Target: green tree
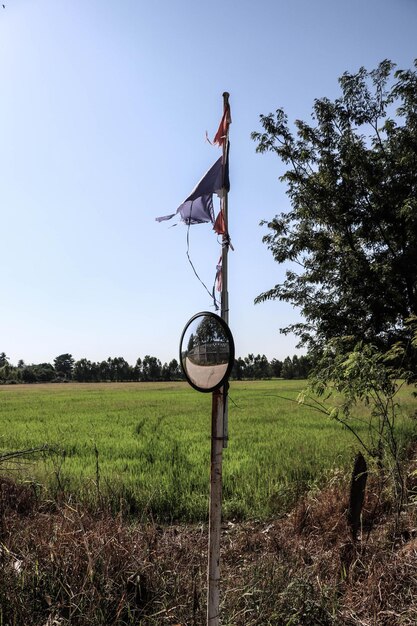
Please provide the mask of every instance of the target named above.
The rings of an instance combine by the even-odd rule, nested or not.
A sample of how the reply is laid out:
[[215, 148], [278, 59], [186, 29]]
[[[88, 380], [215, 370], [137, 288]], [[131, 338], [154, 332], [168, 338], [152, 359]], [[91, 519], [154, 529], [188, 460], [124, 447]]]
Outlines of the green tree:
[[75, 362], [73, 372], [73, 377], [75, 381], [82, 382], [90, 382], [94, 380], [93, 369], [93, 364], [88, 359], [84, 358]]
[[[407, 497], [403, 463], [409, 443], [410, 432], [405, 437], [406, 427], [412, 425], [415, 434], [414, 415], [411, 423], [406, 423], [407, 411], [401, 410], [397, 395], [402, 388], [414, 375], [400, 364], [407, 362], [406, 353], [412, 346], [417, 347], [417, 317], [407, 321], [409, 327], [411, 341], [395, 343], [388, 351], [382, 352], [371, 345], [360, 342], [349, 352], [339, 344], [346, 340], [337, 338], [328, 342], [311, 373], [308, 386], [300, 395], [299, 401], [325, 414], [345, 427], [354, 435], [369, 458], [375, 461], [377, 470], [382, 478], [386, 479], [393, 489], [394, 499], [400, 511]], [[369, 410], [367, 416], [358, 418], [357, 412], [362, 412], [365, 405]], [[364, 423], [368, 425], [368, 433], [364, 428]], [[398, 418], [400, 414], [402, 419], [400, 425]]]
[[111, 372], [112, 370], [111, 380], [115, 381], [120, 382], [131, 380], [132, 376], [132, 369], [126, 360], [122, 357], [116, 357], [111, 360]]
[[72, 380], [72, 375], [74, 364], [74, 360], [71, 354], [66, 353], [58, 356], [54, 359], [54, 365], [57, 376], [64, 378], [66, 380]]
[[371, 342], [383, 349], [406, 336], [406, 319], [417, 311], [417, 70], [394, 71], [395, 64], [385, 59], [375, 70], [360, 69], [356, 74], [345, 73], [340, 79], [341, 96], [334, 101], [324, 98], [314, 100], [312, 125], [297, 119], [293, 133], [283, 108], [261, 118], [263, 131], [252, 133], [258, 152], [274, 152], [287, 168], [281, 179], [287, 186], [291, 209], [278, 215], [268, 223], [269, 231], [264, 240], [277, 262], [287, 264], [286, 279], [257, 297], [256, 302], [272, 299], [288, 301], [300, 309], [305, 322], [290, 325], [282, 332], [296, 332], [302, 346], [319, 347], [333, 337], [352, 336], [351, 348], [357, 341]]
[[240, 357], [239, 357], [235, 359], [232, 371], [232, 378], [236, 379], [237, 380], [241, 380], [244, 378], [245, 372], [245, 360]]
[[311, 368], [311, 363], [309, 357], [305, 355], [303, 355], [297, 358], [298, 367], [297, 376], [297, 377], [302, 378], [307, 378], [310, 372]]
[[33, 366], [33, 369], [36, 380], [36, 382], [51, 382], [55, 378], [56, 372], [53, 366], [49, 363], [42, 363]]
[[1, 352], [0, 355], [0, 367], [4, 367], [4, 366], [8, 365], [9, 359], [10, 358], [6, 356], [5, 352]]
[[282, 361], [280, 361], [275, 358], [271, 361], [270, 367], [271, 365], [271, 375], [278, 378], [281, 377], [282, 365], [283, 365]]
[[245, 367], [245, 378], [252, 379], [254, 378], [254, 365], [255, 357], [253, 353], [249, 353], [244, 359]]
[[100, 363], [98, 367], [99, 373], [99, 379], [104, 382], [111, 380], [111, 369], [109, 361], [111, 361], [111, 359], [107, 359], [109, 360], [104, 360]]
[[220, 324], [217, 319], [210, 316], [204, 316], [197, 327], [195, 333], [196, 336], [194, 340], [199, 345], [209, 343], [223, 342], [227, 342], [228, 340], [227, 336], [223, 328]]
[[10, 370], [10, 366], [9, 366], [6, 361], [6, 364], [0, 367], [0, 382], [3, 383], [7, 382], [9, 378]]
[[266, 379], [271, 377], [271, 370], [270, 365], [266, 356], [258, 354], [254, 359], [253, 368], [253, 377], [257, 380]]
[[294, 377], [294, 371], [293, 362], [291, 358], [290, 357], [286, 357], [283, 362], [281, 370], [281, 377], [285, 379], [293, 379]]
[[162, 365], [160, 360], [152, 356], [146, 355], [143, 360], [142, 365], [142, 380], [147, 382], [148, 381], [156, 381], [160, 380], [162, 372]]
[[27, 365], [22, 369], [21, 374], [21, 380], [25, 383], [32, 383], [37, 382], [37, 380], [35, 368], [37, 366], [31, 365]]
[[169, 376], [168, 380], [178, 380], [182, 378], [182, 372], [179, 364], [177, 360], [176, 359], [172, 359], [168, 364], [167, 368], [168, 370], [168, 376]]
[[141, 358], [137, 358], [135, 366], [134, 365], [132, 373], [134, 381], [140, 381], [142, 376], [142, 362]]

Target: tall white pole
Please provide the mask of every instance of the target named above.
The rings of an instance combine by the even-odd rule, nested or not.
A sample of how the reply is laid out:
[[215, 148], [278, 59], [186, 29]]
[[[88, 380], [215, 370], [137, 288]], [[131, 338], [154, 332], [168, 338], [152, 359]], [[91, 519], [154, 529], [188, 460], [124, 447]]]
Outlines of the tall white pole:
[[221, 389], [212, 392], [212, 429], [211, 452], [210, 496], [209, 527], [208, 566], [207, 624], [209, 626], [219, 626], [220, 586], [220, 549], [221, 527], [222, 483], [222, 461], [223, 439], [223, 393]]
[[[221, 304], [221, 318], [229, 325], [229, 305], [228, 282], [228, 255], [230, 240], [229, 242], [228, 219], [228, 194], [226, 189], [222, 201], [222, 208], [225, 227], [225, 234], [222, 241], [222, 281]], [[227, 387], [228, 383], [226, 383], [223, 389], [224, 399], [223, 428], [223, 448], [227, 447], [228, 439], [228, 398]], [[228, 132], [223, 144], [223, 163], [228, 162], [228, 155], [229, 145]], [[229, 92], [223, 92], [223, 101], [224, 111], [228, 110], [230, 116], [229, 97]]]
[[[219, 626], [220, 588], [220, 550], [221, 528], [222, 484], [222, 455], [225, 439], [224, 417], [226, 408], [227, 389], [224, 385], [222, 388], [213, 392], [212, 397], [212, 419], [211, 452], [210, 497], [209, 520], [208, 578], [207, 607], [207, 626]], [[221, 317], [227, 324], [229, 316], [227, 269], [228, 239], [228, 217], [227, 190], [222, 198], [222, 207], [226, 233], [223, 237], [222, 258], [222, 281], [221, 304]], [[225, 137], [223, 144], [223, 163], [226, 164], [228, 145], [228, 137]], [[226, 91], [223, 95], [224, 113], [229, 107], [228, 101], [229, 95]]]
[[[228, 194], [226, 189], [222, 198], [222, 208], [225, 227], [225, 235], [223, 235], [222, 248], [222, 281], [221, 304], [221, 317], [228, 325], [229, 319], [228, 284], [228, 252], [229, 246], [228, 223]], [[228, 157], [228, 136], [225, 136], [223, 144], [223, 163], [225, 164]], [[223, 94], [223, 100], [224, 112], [229, 109], [229, 93], [225, 92]]]

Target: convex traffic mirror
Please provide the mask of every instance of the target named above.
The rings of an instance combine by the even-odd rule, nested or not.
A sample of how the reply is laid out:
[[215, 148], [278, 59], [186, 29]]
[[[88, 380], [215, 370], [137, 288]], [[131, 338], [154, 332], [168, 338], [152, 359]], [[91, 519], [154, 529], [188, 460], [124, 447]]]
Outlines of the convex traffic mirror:
[[185, 326], [180, 343], [180, 361], [182, 369], [187, 380], [192, 387], [201, 392], [210, 392], [220, 387], [229, 377], [234, 361], [234, 342], [230, 329], [224, 320], [216, 314], [209, 312], [202, 312], [193, 316]]

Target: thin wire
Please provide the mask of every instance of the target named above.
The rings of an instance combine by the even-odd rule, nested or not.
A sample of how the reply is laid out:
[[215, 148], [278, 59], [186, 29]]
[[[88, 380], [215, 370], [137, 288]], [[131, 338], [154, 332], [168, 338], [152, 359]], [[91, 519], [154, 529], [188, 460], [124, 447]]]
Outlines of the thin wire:
[[227, 396], [229, 399], [233, 404], [236, 408], [241, 408], [234, 400], [228, 391]]
[[211, 293], [198, 274], [192, 261], [189, 252], [190, 246], [189, 235], [191, 223], [190, 219], [188, 223], [187, 234], [187, 249], [186, 251], [187, 257], [195, 275], [204, 288], [212, 299], [213, 299], [213, 303], [216, 311], [219, 310], [219, 306], [214, 294], [214, 287]]

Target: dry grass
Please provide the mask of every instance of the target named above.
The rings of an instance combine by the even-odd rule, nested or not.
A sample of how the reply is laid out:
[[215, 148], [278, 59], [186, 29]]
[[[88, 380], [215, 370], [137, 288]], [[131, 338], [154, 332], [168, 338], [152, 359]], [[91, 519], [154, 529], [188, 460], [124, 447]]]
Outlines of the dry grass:
[[[7, 626], [26, 624], [41, 626], [133, 624], [147, 626], [162, 624], [200, 625], [205, 623], [206, 526], [176, 526], [138, 525], [102, 511], [91, 513], [74, 503], [39, 502], [31, 489], [2, 478], [0, 486], [1, 517], [0, 522], [0, 624]], [[410, 506], [397, 523], [387, 495], [375, 479], [369, 481], [364, 510], [361, 540], [353, 544], [346, 520], [348, 481], [338, 475], [325, 489], [302, 499], [291, 513], [284, 518], [266, 523], [249, 522], [224, 525], [222, 541], [222, 624], [233, 626], [302, 626], [410, 626], [417, 624], [417, 507]]]

